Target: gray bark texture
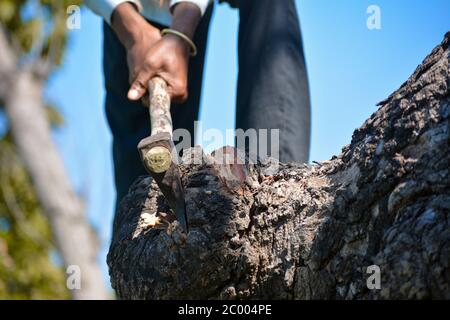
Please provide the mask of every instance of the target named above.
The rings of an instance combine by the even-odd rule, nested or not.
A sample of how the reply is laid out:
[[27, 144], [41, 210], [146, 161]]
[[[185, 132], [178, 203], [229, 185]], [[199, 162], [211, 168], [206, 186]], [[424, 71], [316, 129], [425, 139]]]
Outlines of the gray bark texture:
[[[184, 160], [203, 158], [201, 164], [181, 164], [190, 226], [190, 232], [186, 241], [181, 237], [161, 194], [148, 176], [138, 179], [122, 202], [115, 221], [113, 238], [108, 257], [112, 285], [121, 299], [397, 299], [450, 298], [450, 233], [449, 222], [450, 200], [450, 32], [443, 42], [430, 54], [401, 88], [380, 104], [380, 108], [353, 134], [351, 143], [343, 148], [341, 153], [330, 160], [312, 165], [278, 164], [270, 159], [254, 164], [219, 165], [217, 153], [207, 156], [197, 147], [185, 154]], [[369, 289], [372, 279], [371, 265], [379, 266], [380, 273], [380, 289]], [[233, 149], [225, 148], [226, 154], [233, 154]], [[155, 217], [162, 222], [154, 227]]]

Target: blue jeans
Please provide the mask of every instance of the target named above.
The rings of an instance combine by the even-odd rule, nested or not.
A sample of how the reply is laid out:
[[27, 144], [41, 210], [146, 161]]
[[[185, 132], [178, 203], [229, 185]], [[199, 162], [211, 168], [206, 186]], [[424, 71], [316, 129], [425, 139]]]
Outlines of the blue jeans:
[[[237, 93], [236, 127], [246, 130], [250, 128], [259, 129], [280, 129], [280, 161], [285, 162], [292, 161], [307, 162], [309, 155], [310, 131], [310, 108], [308, 84], [298, 17], [294, 1], [290, 0], [277, 1], [269, 0], [241, 0], [239, 6], [240, 16], [238, 54], [239, 69]], [[104, 23], [104, 55], [103, 62], [106, 91], [106, 113], [113, 137], [113, 156], [116, 188], [117, 192], [117, 204], [127, 193], [128, 189], [137, 177], [146, 174], [136, 147], [140, 140], [150, 135], [150, 127], [147, 109], [139, 102], [132, 102], [127, 99], [128, 81], [128, 70], [126, 60], [126, 51], [110, 27]], [[181, 128], [188, 129], [194, 138], [194, 122], [198, 119], [205, 53], [209, 25], [213, 9], [212, 4], [205, 14], [197, 30], [194, 40], [198, 47], [198, 55], [190, 61], [189, 72], [189, 98], [184, 104], [173, 104], [171, 107], [174, 129]]]

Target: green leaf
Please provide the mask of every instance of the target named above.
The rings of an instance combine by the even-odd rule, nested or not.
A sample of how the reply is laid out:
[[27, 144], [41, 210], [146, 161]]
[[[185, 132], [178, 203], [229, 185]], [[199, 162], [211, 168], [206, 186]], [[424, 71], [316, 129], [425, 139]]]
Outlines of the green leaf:
[[47, 117], [52, 127], [59, 127], [63, 125], [64, 124], [64, 120], [62, 116], [59, 112], [55, 106], [51, 105], [47, 105], [45, 108]]

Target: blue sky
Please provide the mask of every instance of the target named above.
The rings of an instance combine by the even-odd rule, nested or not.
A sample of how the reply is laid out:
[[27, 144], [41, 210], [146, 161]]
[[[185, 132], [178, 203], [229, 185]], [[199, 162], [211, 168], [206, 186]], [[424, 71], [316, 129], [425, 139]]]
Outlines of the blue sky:
[[[442, 39], [445, 32], [450, 31], [450, 1], [446, 0], [338, 0], [298, 0], [297, 5], [300, 18], [310, 83], [312, 110], [312, 139], [311, 160], [324, 160], [340, 152], [341, 148], [350, 141], [353, 130], [361, 125], [376, 109], [376, 103], [385, 98], [405, 81], [423, 59]], [[115, 195], [111, 154], [111, 139], [103, 109], [104, 92], [101, 65], [101, 19], [85, 9], [82, 13], [81, 29], [71, 31], [70, 42], [63, 66], [52, 77], [46, 89], [46, 97], [58, 105], [66, 121], [65, 126], [55, 132], [54, 136], [64, 157], [65, 163], [76, 189], [85, 199], [89, 217], [101, 237], [102, 245], [101, 263], [107, 280], [107, 270], [105, 258], [109, 243]], [[212, 23], [208, 50], [204, 89], [201, 105], [201, 117], [204, 129], [217, 128], [223, 131], [234, 128], [234, 111], [237, 70], [236, 43], [238, 20], [237, 11], [229, 9], [227, 5], [217, 6]], [[377, 4], [381, 10], [381, 30], [369, 30], [366, 26], [368, 5]]]

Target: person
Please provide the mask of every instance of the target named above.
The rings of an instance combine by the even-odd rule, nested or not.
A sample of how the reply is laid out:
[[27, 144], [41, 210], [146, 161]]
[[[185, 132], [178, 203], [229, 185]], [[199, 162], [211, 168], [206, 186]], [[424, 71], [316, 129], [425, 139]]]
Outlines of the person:
[[[136, 147], [140, 140], [150, 135], [150, 128], [148, 112], [140, 100], [146, 93], [149, 80], [155, 76], [161, 76], [167, 83], [172, 102], [171, 107], [174, 129], [185, 128], [194, 136], [194, 123], [198, 118], [209, 25], [214, 7], [213, 0], [136, 0], [132, 1], [114, 0], [85, 0], [90, 9], [104, 18], [103, 67], [106, 92], [106, 114], [113, 137], [113, 155], [117, 203], [127, 194], [128, 189], [137, 177], [146, 174]], [[236, 108], [236, 127], [244, 130], [253, 129], [279, 129], [279, 161], [307, 162], [309, 155], [310, 131], [310, 105], [308, 83], [299, 22], [294, 0], [220, 0], [239, 10], [238, 58], [239, 67]]]

